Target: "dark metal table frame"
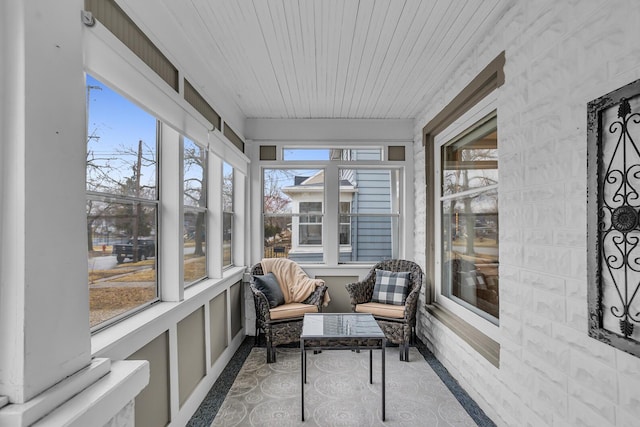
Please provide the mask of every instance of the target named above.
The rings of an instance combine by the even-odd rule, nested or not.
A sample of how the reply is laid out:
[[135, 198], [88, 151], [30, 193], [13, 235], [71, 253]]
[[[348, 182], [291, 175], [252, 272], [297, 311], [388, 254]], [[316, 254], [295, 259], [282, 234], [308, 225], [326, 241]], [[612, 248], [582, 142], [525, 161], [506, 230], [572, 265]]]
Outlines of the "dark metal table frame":
[[361, 313], [308, 313], [304, 315], [302, 333], [300, 337], [301, 359], [301, 405], [302, 421], [304, 421], [304, 387], [307, 375], [307, 350], [344, 350], [349, 349], [354, 350], [369, 349], [369, 382], [373, 384], [372, 364], [373, 360], [373, 349], [381, 349], [381, 369], [382, 421], [385, 421], [385, 357], [386, 337], [371, 314]]

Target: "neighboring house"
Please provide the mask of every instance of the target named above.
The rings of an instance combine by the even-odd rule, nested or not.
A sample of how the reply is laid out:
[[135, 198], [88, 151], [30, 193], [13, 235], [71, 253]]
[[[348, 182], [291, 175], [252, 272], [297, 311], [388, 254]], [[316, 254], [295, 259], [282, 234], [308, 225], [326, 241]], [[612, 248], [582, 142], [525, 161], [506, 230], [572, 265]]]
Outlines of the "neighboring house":
[[[340, 262], [375, 261], [392, 257], [393, 244], [392, 237], [392, 228], [394, 220], [392, 216], [392, 199], [389, 170], [363, 169], [341, 169], [340, 184], [340, 231], [339, 235], [340, 251]], [[323, 262], [322, 226], [323, 222], [324, 184], [324, 169], [309, 177], [295, 176], [293, 186], [285, 187], [281, 190], [291, 199], [292, 222], [291, 226], [292, 236], [288, 257], [298, 262]], [[379, 155], [379, 150], [357, 150], [360, 157], [368, 155]]]

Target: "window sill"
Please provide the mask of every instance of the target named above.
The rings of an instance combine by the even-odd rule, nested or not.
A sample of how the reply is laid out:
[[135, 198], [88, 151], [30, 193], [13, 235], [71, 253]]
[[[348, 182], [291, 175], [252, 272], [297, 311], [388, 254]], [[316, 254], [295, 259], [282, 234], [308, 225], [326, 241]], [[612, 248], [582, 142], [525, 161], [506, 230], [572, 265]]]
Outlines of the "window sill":
[[447, 327], [473, 348], [488, 361], [497, 368], [499, 368], [500, 356], [500, 344], [477, 329], [473, 326], [451, 312], [436, 303], [426, 305], [427, 312]]
[[125, 359], [140, 347], [170, 328], [187, 315], [204, 304], [204, 300], [208, 301], [235, 283], [243, 280], [244, 267], [234, 267], [224, 271], [223, 278], [215, 279], [206, 279], [194, 284], [185, 290], [183, 301], [177, 302], [160, 301], [141, 311], [127, 318], [93, 334], [91, 338], [91, 349], [93, 357], [106, 357], [118, 360]]

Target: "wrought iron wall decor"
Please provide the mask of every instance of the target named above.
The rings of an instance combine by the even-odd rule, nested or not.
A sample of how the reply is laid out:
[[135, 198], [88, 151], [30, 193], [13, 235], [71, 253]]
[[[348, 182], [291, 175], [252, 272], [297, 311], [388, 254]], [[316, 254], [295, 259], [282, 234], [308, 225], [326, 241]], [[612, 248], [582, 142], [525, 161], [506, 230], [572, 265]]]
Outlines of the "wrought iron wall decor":
[[588, 267], [589, 335], [599, 340], [629, 353], [640, 356], [640, 133], [640, 79], [592, 101], [588, 105]]

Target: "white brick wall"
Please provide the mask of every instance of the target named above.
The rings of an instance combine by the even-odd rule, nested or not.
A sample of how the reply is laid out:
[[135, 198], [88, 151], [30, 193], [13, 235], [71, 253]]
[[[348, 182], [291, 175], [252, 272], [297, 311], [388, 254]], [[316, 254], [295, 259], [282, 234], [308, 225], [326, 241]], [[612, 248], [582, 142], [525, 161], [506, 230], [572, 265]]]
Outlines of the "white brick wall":
[[430, 215], [425, 198], [425, 159], [421, 130], [472, 78], [502, 50], [506, 52], [505, 83], [498, 91], [498, 127], [500, 158], [500, 243], [501, 357], [499, 370], [491, 365], [463, 341], [421, 308], [419, 315], [419, 334], [449, 371], [497, 424], [504, 426], [640, 426], [640, 360], [587, 336], [586, 209], [586, 107], [588, 102], [640, 77], [640, 2], [629, 0], [601, 1], [597, 0], [561, 1], [516, 1], [496, 26], [478, 42], [473, 52], [469, 55], [437, 85], [440, 89], [429, 97], [433, 102], [416, 121], [414, 150], [416, 215], [415, 234], [416, 259], [425, 261], [425, 216]]

